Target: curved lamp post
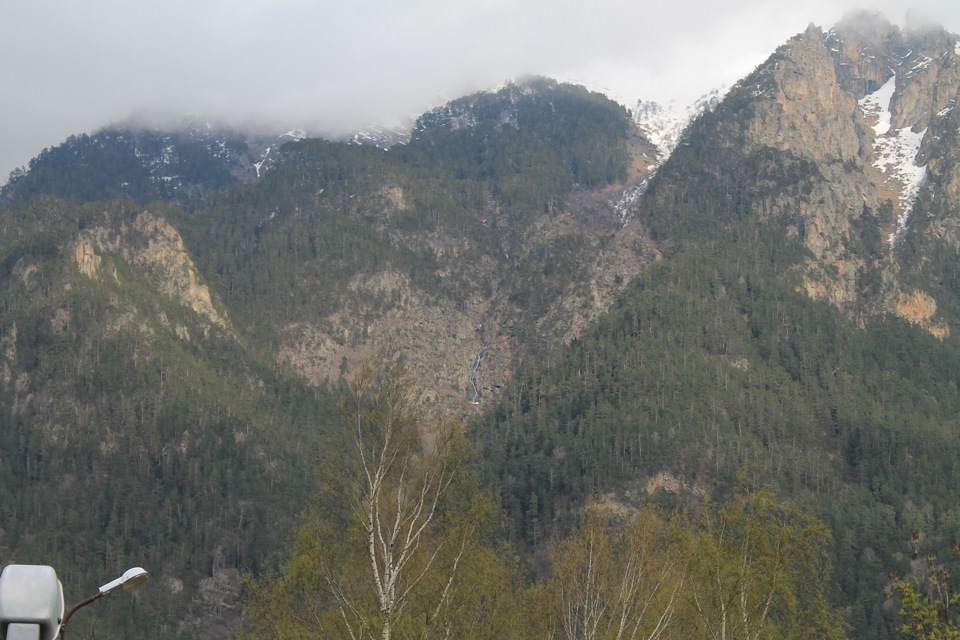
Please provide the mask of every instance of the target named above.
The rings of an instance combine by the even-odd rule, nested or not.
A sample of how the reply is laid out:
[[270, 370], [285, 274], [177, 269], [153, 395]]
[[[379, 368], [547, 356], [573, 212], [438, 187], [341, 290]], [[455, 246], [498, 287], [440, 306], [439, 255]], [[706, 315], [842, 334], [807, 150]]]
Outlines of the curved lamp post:
[[143, 585], [149, 578], [149, 573], [141, 567], [135, 567], [128, 570], [118, 578], [100, 587], [97, 593], [73, 606], [65, 615], [61, 624], [59, 636], [60, 640], [64, 640], [66, 627], [69, 620], [76, 611], [100, 598], [109, 594], [121, 588], [125, 591], [131, 591], [136, 589]]

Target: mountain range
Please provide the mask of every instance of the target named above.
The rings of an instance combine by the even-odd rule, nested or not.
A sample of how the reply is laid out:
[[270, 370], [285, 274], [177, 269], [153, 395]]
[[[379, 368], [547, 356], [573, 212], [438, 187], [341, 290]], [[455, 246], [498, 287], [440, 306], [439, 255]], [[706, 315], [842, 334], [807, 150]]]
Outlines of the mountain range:
[[103, 612], [105, 634], [225, 636], [240, 624], [240, 573], [272, 567], [295, 515], [313, 488], [315, 463], [334, 426], [338, 385], [378, 353], [403, 359], [436, 411], [467, 419], [479, 467], [501, 496], [509, 539], [537, 566], [588, 503], [629, 509], [646, 500], [681, 506], [724, 495], [745, 472], [810, 505], [833, 532], [831, 600], [843, 610], [852, 637], [893, 637], [897, 609], [884, 593], [889, 570], [910, 575], [912, 533], [934, 552], [960, 537], [956, 460], [960, 454], [960, 110], [960, 38], [938, 27], [903, 30], [876, 14], [862, 12], [826, 31], [812, 24], [724, 94], [712, 93], [679, 117], [648, 101], [626, 107], [579, 86], [534, 76], [452, 101], [419, 117], [409, 131], [369, 131], [343, 142], [311, 138], [299, 131], [268, 137], [190, 121], [166, 128], [127, 122], [43, 151], [0, 190], [0, 472], [12, 498], [3, 504], [0, 552], [5, 560], [55, 565], [71, 601], [126, 562], [151, 569], [153, 595]]

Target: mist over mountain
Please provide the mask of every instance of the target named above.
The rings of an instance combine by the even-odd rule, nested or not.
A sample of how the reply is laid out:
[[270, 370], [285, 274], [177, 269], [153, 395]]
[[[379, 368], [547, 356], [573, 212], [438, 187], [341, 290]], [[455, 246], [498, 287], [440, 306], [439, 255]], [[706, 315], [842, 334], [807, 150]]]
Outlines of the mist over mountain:
[[[823, 522], [827, 600], [853, 637], [895, 638], [900, 622], [888, 575], [923, 578], [913, 552], [942, 554], [960, 535], [955, 466], [960, 449], [960, 164], [960, 37], [925, 20], [898, 27], [876, 12], [859, 12], [826, 29], [810, 24], [727, 90], [711, 92], [683, 111], [644, 100], [625, 105], [585, 87], [535, 75], [453, 99], [420, 115], [409, 127], [370, 128], [342, 141], [319, 139], [295, 128], [270, 136], [202, 121], [133, 121], [74, 136], [38, 155], [0, 190], [0, 469], [11, 499], [1, 505], [0, 555], [15, 562], [55, 564], [70, 601], [122, 565], [143, 564], [154, 577], [149, 595], [70, 628], [111, 637], [225, 637], [237, 634], [245, 614], [241, 573], [269, 576], [289, 554], [291, 529], [316, 488], [318, 471], [342, 437], [336, 398], [372, 357], [401, 360], [432, 413], [465, 422], [472, 467], [498, 499], [503, 527], [492, 538], [524, 567], [532, 590], [550, 578], [557, 554], [594, 512], [619, 522], [644, 509], [688, 509], [693, 518], [732, 497], [744, 475]], [[691, 612], [665, 637], [698, 635]], [[790, 626], [776, 616], [764, 628], [775, 638]]]

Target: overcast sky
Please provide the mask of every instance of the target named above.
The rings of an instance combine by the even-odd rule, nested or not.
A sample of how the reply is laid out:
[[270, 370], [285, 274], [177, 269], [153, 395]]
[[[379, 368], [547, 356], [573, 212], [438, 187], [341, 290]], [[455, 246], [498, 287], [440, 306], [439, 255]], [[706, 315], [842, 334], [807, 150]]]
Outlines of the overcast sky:
[[955, 32], [960, 30], [960, 3], [955, 0], [873, 0], [870, 5], [852, 0], [810, 0], [800, 3], [747, 0], [393, 0], [0, 0], [0, 184], [14, 168], [74, 133], [90, 132], [144, 109], [227, 118], [237, 124], [254, 121], [273, 127], [303, 126], [312, 132], [341, 132], [376, 123], [392, 124], [471, 91], [493, 88], [506, 80], [534, 72], [563, 79], [593, 79], [591, 89], [608, 89], [620, 100], [676, 101], [684, 106], [715, 86], [732, 84], [810, 22], [829, 28], [849, 10], [864, 7], [881, 11], [892, 21], [903, 25], [909, 8]]

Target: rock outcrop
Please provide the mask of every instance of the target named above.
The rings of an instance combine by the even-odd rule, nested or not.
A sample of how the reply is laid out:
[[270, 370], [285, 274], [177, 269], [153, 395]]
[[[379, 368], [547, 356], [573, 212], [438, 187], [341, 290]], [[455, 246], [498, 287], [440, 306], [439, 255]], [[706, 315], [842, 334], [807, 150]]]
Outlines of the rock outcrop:
[[[801, 287], [809, 296], [832, 303], [854, 318], [883, 312], [898, 315], [942, 338], [949, 334], [949, 327], [936, 317], [935, 291], [918, 292], [905, 284], [897, 245], [910, 230], [915, 201], [926, 190], [939, 207], [935, 223], [927, 225], [925, 232], [959, 250], [960, 167], [956, 145], [948, 144], [957, 128], [954, 108], [960, 89], [960, 48], [957, 36], [940, 29], [902, 30], [874, 13], [853, 14], [827, 33], [812, 25], [782, 47], [761, 67], [732, 91], [751, 106], [740, 122], [740, 138], [747, 154], [769, 149], [815, 168], [805, 176], [802, 190], [782, 190], [754, 205], [757, 214], [786, 220], [789, 233], [800, 237], [812, 256], [802, 268]], [[930, 302], [918, 316], [916, 303], [918, 295]]]
[[[103, 253], [112, 253], [135, 266], [162, 292], [206, 320], [210, 324], [226, 328], [227, 320], [215, 304], [208, 286], [204, 284], [178, 231], [164, 219], [144, 210], [131, 221], [114, 222], [109, 214], [105, 214], [103, 224], [80, 232], [70, 248], [70, 255], [81, 273], [91, 278], [102, 278]], [[108, 276], [114, 279], [120, 278], [114, 268]]]

